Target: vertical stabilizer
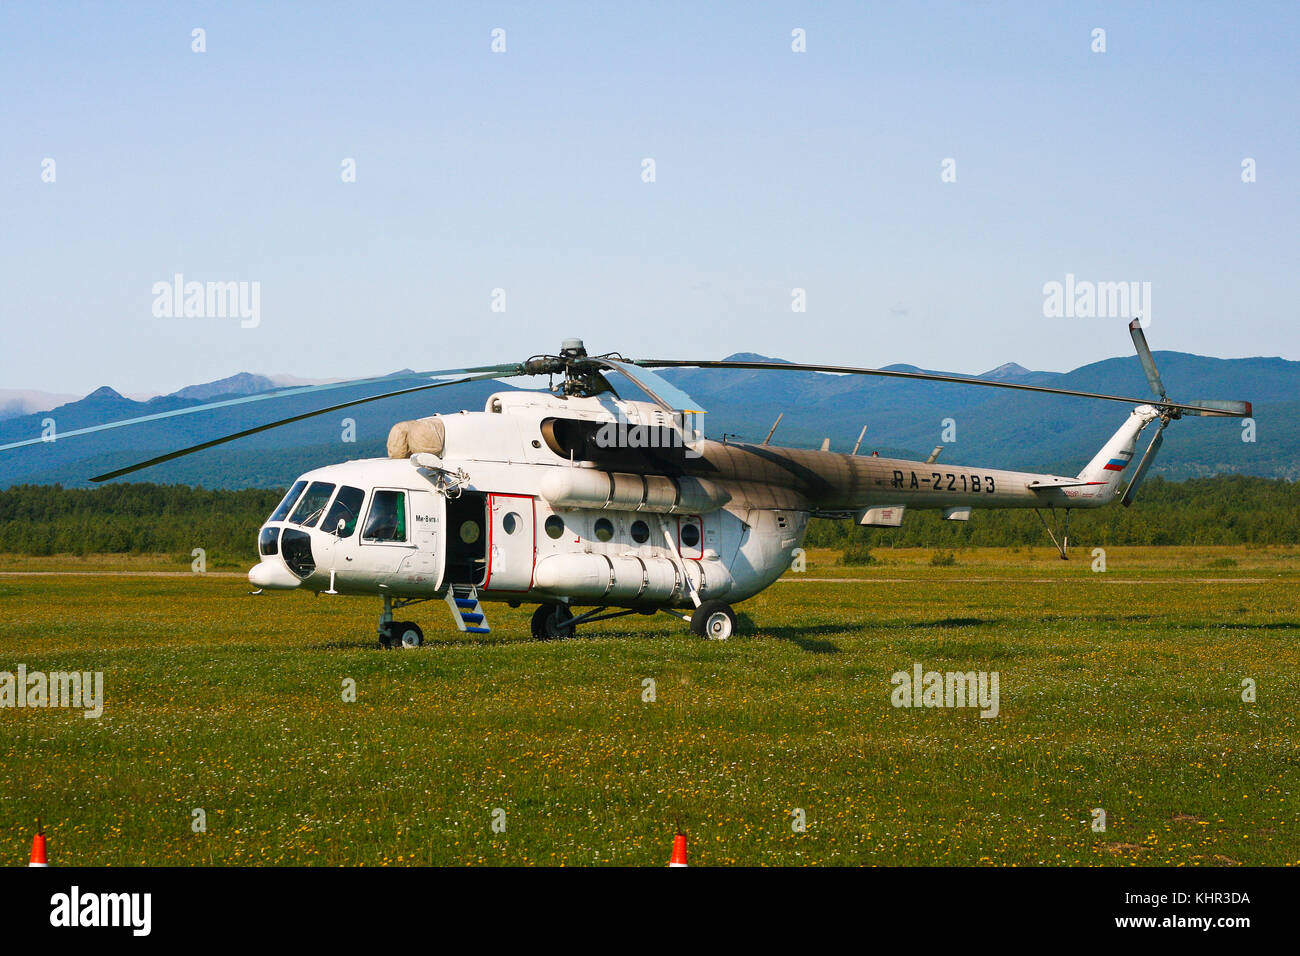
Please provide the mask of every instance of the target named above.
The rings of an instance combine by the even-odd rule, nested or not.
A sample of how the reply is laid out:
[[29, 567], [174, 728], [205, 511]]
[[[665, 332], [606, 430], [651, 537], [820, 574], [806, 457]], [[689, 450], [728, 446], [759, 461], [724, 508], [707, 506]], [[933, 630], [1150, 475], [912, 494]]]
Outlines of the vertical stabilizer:
[[1150, 405], [1142, 405], [1135, 408], [1130, 416], [1079, 475], [1079, 479], [1094, 484], [1103, 486], [1101, 497], [1106, 498], [1110, 494], [1118, 495], [1126, 483], [1123, 479], [1131, 478], [1134, 458], [1138, 436], [1149, 423], [1159, 418], [1159, 411]]

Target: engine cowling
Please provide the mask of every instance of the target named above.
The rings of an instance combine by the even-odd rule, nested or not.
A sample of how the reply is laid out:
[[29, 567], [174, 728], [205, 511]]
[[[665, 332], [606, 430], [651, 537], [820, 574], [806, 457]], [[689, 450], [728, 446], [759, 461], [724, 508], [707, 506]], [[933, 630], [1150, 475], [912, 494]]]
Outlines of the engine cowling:
[[715, 511], [731, 501], [731, 494], [724, 488], [711, 480], [685, 476], [642, 475], [576, 467], [572, 468], [555, 468], [542, 482], [542, 494], [554, 508], [586, 508], [667, 514], [702, 514]]

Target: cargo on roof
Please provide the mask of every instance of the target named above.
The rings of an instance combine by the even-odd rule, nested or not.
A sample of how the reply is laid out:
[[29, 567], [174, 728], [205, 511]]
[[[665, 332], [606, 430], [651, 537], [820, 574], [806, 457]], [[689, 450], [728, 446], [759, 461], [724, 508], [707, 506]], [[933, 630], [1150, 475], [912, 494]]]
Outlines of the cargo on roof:
[[390, 458], [399, 459], [409, 458], [412, 454], [429, 453], [441, 458], [445, 449], [445, 425], [439, 415], [425, 418], [398, 422], [390, 430], [387, 441], [387, 451]]

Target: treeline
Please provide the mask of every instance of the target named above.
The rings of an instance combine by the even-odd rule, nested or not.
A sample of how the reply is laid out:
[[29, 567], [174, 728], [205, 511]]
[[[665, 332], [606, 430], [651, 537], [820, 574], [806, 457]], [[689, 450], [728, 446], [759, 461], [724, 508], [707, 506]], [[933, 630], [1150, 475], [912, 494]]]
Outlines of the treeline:
[[[1095, 510], [1076, 510], [1071, 513], [1070, 541], [1082, 545], [1207, 545], [1300, 543], [1300, 483], [1236, 475], [1171, 482], [1156, 477], [1147, 479], [1131, 508], [1114, 505]], [[1032, 510], [981, 510], [976, 508], [967, 522], [943, 520], [939, 511], [907, 511], [900, 528], [862, 528], [848, 521], [812, 520], [807, 545], [843, 548], [852, 544], [869, 547], [953, 547], [1051, 544], [1039, 518]], [[1057, 533], [1061, 514], [1043, 513]]]
[[210, 490], [183, 485], [131, 484], [108, 484], [94, 489], [69, 489], [56, 485], [23, 485], [0, 490], [0, 552], [28, 555], [118, 553], [159, 553], [189, 556], [194, 548], [203, 548], [210, 563], [255, 563], [257, 530], [282, 497], [284, 489]]
[[[210, 562], [245, 563], [256, 561], [256, 531], [282, 497], [283, 489], [207, 490], [186, 485], [110, 484], [92, 489], [66, 489], [56, 485], [26, 485], [0, 490], [0, 552], [28, 555], [114, 553], [161, 553], [187, 557], [194, 548], [204, 548]], [[1177, 483], [1151, 478], [1133, 507], [1074, 511], [1071, 523], [1071, 540], [1081, 545], [1171, 545], [1276, 544], [1300, 542], [1300, 483], [1240, 476], [1223, 476]], [[1048, 538], [1033, 511], [975, 510], [968, 522], [944, 521], [936, 511], [907, 512], [901, 528], [863, 529], [849, 521], [813, 520], [807, 539], [808, 546], [863, 547], [920, 546], [942, 548], [1044, 544]]]

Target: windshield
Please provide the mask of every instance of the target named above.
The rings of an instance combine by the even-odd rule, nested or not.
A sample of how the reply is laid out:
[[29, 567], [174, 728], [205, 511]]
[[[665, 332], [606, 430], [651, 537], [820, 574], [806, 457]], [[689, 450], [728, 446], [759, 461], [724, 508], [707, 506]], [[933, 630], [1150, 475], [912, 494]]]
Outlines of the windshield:
[[314, 527], [336, 487], [333, 483], [321, 482], [312, 482], [290, 517], [290, 522], [306, 527]]
[[300, 480], [295, 482], [267, 521], [283, 521], [290, 509], [307, 485], [306, 481]]

